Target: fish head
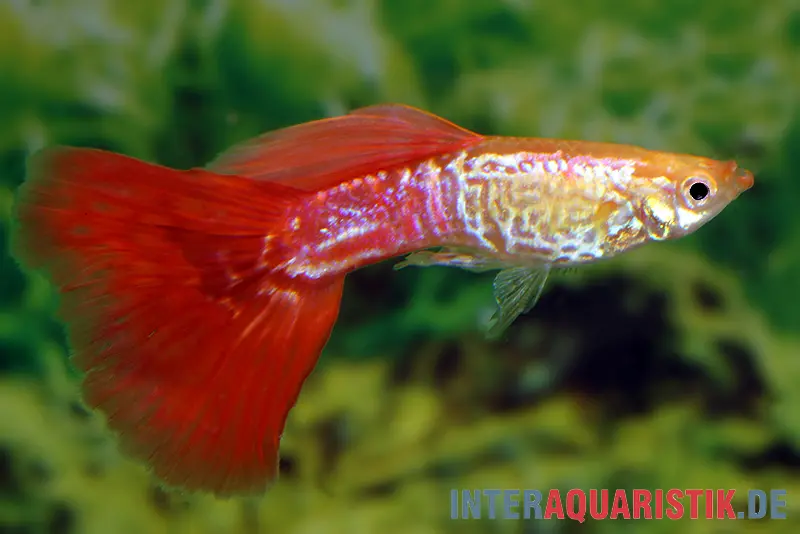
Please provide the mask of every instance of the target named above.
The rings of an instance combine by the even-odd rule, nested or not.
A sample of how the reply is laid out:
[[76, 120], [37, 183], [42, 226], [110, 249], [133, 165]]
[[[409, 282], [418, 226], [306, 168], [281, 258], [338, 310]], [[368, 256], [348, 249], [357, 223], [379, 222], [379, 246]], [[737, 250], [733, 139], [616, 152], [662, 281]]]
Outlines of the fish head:
[[693, 232], [711, 220], [742, 193], [753, 186], [754, 178], [751, 172], [741, 168], [734, 161], [718, 161], [701, 157], [670, 154], [661, 154], [653, 161], [648, 161], [636, 171], [641, 192], [639, 200], [644, 225], [652, 239], [658, 240], [678, 238]]

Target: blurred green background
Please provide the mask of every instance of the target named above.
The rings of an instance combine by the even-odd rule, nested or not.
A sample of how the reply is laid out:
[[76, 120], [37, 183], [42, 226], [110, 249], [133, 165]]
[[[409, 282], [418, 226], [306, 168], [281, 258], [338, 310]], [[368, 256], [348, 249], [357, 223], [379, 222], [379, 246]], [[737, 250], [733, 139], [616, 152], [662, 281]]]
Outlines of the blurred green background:
[[[47, 144], [98, 146], [175, 167], [201, 166], [230, 144], [262, 132], [384, 101], [417, 105], [481, 133], [573, 138], [634, 143], [651, 148], [733, 159], [756, 173], [756, 186], [695, 235], [674, 243], [651, 245], [622, 258], [552, 280], [540, 304], [497, 343], [485, 342], [476, 326], [492, 310], [491, 277], [441, 268], [393, 270], [391, 261], [349, 276], [340, 322], [286, 427], [280, 483], [262, 500], [225, 500], [165, 493], [140, 466], [120, 456], [100, 417], [81, 406], [61, 327], [54, 319], [54, 292], [40, 275], [22, 272], [5, 251], [0, 258], [0, 533], [394, 533], [683, 532], [796, 532], [800, 521], [800, 250], [800, 4], [797, 0], [203, 0], [4, 0], [0, 2], [0, 210], [4, 251], [15, 188], [23, 179], [26, 156]], [[737, 488], [788, 489], [788, 520], [777, 521], [457, 521], [449, 520], [449, 488], [575, 488]]]

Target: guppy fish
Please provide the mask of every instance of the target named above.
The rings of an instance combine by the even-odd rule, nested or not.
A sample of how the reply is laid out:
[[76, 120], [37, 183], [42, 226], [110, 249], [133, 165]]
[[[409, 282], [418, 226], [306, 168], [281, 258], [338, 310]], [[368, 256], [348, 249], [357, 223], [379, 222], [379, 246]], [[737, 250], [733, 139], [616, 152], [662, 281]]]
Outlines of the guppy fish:
[[86, 373], [82, 387], [87, 403], [105, 413], [124, 450], [145, 462], [168, 485], [226, 496], [264, 491], [277, 476], [279, 442], [287, 418], [337, 319], [346, 273], [398, 255], [409, 255], [401, 265], [446, 265], [478, 271], [499, 270], [494, 286], [498, 308], [490, 333], [496, 335], [537, 302], [550, 270], [608, 258], [648, 242], [680, 237], [702, 226], [754, 183], [752, 174], [729, 162], [596, 142], [482, 136], [417, 109], [399, 105], [379, 105], [269, 133], [230, 148], [204, 169], [174, 170], [101, 150], [78, 148], [48, 148], [31, 157], [28, 178], [19, 191], [13, 251], [25, 266], [46, 270], [61, 294], [61, 310], [77, 367]]

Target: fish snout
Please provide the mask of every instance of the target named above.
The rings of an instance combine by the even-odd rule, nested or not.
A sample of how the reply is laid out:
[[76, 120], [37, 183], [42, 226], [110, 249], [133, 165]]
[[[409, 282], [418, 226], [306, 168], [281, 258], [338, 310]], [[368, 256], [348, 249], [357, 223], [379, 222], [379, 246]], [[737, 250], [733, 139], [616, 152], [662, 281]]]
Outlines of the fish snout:
[[733, 176], [735, 184], [741, 192], [745, 191], [751, 188], [754, 184], [754, 177], [753, 173], [745, 169], [736, 166]]

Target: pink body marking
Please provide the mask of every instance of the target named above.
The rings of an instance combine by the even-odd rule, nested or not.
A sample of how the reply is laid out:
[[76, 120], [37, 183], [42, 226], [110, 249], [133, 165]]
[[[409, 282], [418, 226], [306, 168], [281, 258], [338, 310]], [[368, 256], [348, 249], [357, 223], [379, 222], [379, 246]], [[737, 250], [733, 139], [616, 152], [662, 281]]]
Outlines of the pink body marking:
[[291, 241], [303, 244], [286, 263], [287, 272], [315, 278], [336, 272], [348, 272], [378, 261], [426, 248], [442, 246], [468, 248], [477, 256], [506, 264], [525, 263], [575, 264], [589, 262], [612, 253], [622, 235], [627, 246], [644, 241], [647, 232], [625, 190], [636, 167], [636, 160], [567, 154], [563, 151], [537, 152], [523, 149], [521, 141], [513, 139], [492, 139], [472, 149], [428, 159], [412, 168], [404, 167], [355, 178], [314, 194], [288, 216]]

